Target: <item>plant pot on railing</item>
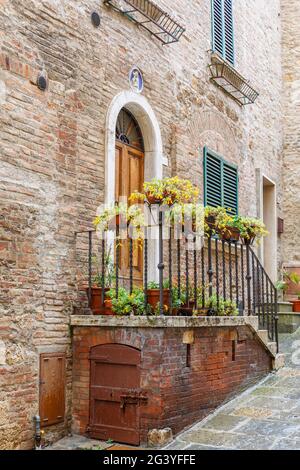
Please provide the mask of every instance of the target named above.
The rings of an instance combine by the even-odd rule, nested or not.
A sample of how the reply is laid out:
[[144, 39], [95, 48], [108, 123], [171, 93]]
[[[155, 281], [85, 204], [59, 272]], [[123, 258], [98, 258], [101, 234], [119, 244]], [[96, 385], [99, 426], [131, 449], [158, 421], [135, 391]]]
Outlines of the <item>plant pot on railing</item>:
[[227, 226], [223, 229], [218, 231], [221, 237], [221, 239], [230, 242], [238, 242], [240, 237], [240, 232], [238, 228], [229, 226]]
[[[149, 289], [148, 287], [147, 292], [147, 301], [150, 306], [151, 306], [152, 310], [156, 309], [160, 302], [160, 290], [158, 289]], [[163, 305], [165, 306], [169, 306], [170, 300], [170, 290], [168, 289], [163, 289]]]
[[211, 232], [214, 232], [216, 227], [216, 216], [210, 215], [205, 217], [205, 223], [206, 223], [208, 227]]
[[300, 299], [296, 300], [294, 300], [292, 301], [293, 305], [293, 312], [298, 313], [300, 313]]
[[241, 240], [244, 245], [253, 245], [256, 237], [256, 233], [254, 231], [254, 226], [253, 228], [249, 227], [251, 228], [246, 229], [245, 233], [240, 235]]
[[[91, 303], [90, 307], [94, 315], [113, 315], [113, 313], [111, 307], [111, 300], [106, 298], [105, 299], [106, 294], [109, 290], [109, 288], [105, 288], [104, 291], [104, 304], [103, 306], [102, 299], [103, 301], [102, 294], [103, 289], [100, 287], [92, 287], [91, 290]], [[89, 295], [89, 288], [86, 289], [87, 295]]]
[[195, 301], [192, 301], [192, 300], [187, 303], [189, 304], [185, 304], [179, 308], [178, 314], [181, 316], [193, 316], [194, 311], [195, 307]]
[[201, 317], [206, 317], [210, 316], [210, 311], [212, 310], [208, 307], [203, 307], [205, 308], [198, 308], [196, 311], [196, 316]]

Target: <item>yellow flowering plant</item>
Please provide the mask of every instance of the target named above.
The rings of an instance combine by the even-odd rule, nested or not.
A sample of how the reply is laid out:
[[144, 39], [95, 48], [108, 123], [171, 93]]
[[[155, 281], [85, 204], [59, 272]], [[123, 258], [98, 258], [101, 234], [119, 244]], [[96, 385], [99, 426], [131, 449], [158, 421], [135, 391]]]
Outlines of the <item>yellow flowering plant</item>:
[[134, 192], [130, 197], [130, 202], [141, 202], [146, 201], [150, 204], [163, 204], [171, 206], [176, 203], [180, 204], [191, 203], [196, 203], [199, 197], [199, 189], [188, 180], [182, 179], [177, 176], [174, 177], [161, 179], [154, 179], [149, 182], [144, 183], [142, 192]]

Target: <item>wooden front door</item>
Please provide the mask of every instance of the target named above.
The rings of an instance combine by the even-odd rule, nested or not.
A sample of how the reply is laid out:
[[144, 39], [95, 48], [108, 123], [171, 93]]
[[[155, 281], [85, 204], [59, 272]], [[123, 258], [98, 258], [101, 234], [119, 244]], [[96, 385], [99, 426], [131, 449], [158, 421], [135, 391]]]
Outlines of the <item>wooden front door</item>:
[[90, 416], [89, 433], [91, 437], [102, 440], [106, 440], [111, 439], [118, 442], [135, 445], [139, 445], [140, 441], [139, 420], [139, 407], [143, 395], [140, 389], [140, 370], [141, 352], [131, 347], [117, 344], [110, 344], [106, 345], [100, 345], [92, 348], [90, 357], [91, 363], [90, 408]]
[[[144, 153], [140, 150], [120, 142], [116, 142], [116, 201], [128, 200], [129, 196], [135, 191], [141, 191], [143, 186], [144, 178]], [[140, 243], [135, 240], [133, 250], [133, 275], [134, 285], [140, 286], [143, 281], [143, 251]], [[120, 249], [120, 277], [126, 282], [129, 278], [129, 242], [122, 239]]]

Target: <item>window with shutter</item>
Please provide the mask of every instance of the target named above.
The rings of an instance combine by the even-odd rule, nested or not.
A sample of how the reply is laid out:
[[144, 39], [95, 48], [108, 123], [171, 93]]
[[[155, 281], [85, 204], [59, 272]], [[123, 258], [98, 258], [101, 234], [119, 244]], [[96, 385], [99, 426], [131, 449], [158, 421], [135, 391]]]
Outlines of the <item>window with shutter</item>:
[[233, 16], [233, 0], [212, 0], [212, 33], [213, 51], [218, 53], [231, 64], [234, 65], [234, 39]]
[[223, 206], [232, 214], [238, 214], [238, 170], [236, 166], [227, 162], [221, 157], [206, 147], [204, 149], [204, 204], [214, 207]]
[[65, 353], [45, 353], [40, 355], [40, 408], [41, 426], [47, 426], [59, 423], [64, 420], [65, 412]]

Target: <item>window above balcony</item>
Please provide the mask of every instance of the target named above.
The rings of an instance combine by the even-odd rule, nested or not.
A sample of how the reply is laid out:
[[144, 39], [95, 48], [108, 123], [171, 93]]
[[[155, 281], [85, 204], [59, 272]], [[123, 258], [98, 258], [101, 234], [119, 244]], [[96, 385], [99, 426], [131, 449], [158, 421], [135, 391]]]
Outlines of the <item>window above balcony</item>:
[[130, 20], [139, 25], [148, 31], [165, 45], [172, 44], [170, 43], [178, 42], [185, 30], [184, 28], [167, 13], [157, 6], [150, 0], [104, 0], [104, 4], [119, 12]]

